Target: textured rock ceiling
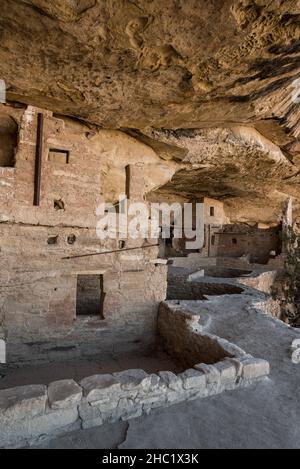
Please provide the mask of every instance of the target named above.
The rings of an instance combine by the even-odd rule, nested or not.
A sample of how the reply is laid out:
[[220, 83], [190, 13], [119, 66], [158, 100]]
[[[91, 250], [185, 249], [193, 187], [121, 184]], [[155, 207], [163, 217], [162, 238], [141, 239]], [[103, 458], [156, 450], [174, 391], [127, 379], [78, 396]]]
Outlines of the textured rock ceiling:
[[206, 194], [224, 199], [236, 219], [274, 220], [279, 216], [281, 203], [288, 194], [294, 196], [297, 208], [300, 179], [300, 145], [297, 140], [300, 135], [300, 107], [297, 97], [296, 81], [300, 76], [300, 0], [84, 0], [2, 0], [0, 16], [0, 77], [7, 81], [9, 100], [33, 104], [106, 128], [122, 129], [151, 146], [165, 160], [176, 159], [179, 167], [171, 182], [161, 189], [161, 194], [176, 193], [190, 197]]

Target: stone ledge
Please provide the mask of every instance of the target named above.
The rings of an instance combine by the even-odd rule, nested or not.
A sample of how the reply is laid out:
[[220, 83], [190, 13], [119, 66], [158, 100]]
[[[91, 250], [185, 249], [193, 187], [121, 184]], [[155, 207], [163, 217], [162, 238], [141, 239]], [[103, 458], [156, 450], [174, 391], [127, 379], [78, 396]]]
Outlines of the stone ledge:
[[249, 357], [250, 358], [246, 357], [247, 358], [240, 358], [239, 360], [242, 366], [242, 378], [246, 380], [250, 380], [259, 378], [265, 376], [267, 376], [270, 372], [270, 368], [269, 363], [265, 360], [257, 358]]
[[79, 384], [83, 388], [85, 396], [88, 402], [92, 403], [105, 400], [107, 397], [115, 392], [120, 390], [121, 383], [116, 380], [111, 374], [100, 374], [98, 375], [94, 375], [83, 379]]
[[10, 425], [12, 421], [19, 421], [21, 420], [35, 417], [45, 413], [46, 402], [47, 398], [47, 388], [43, 385], [28, 385], [8, 389], [0, 390], [0, 416], [1, 430], [6, 424]]
[[48, 387], [48, 398], [49, 404], [52, 409], [61, 409], [73, 407], [77, 405], [81, 401], [82, 397], [82, 389], [74, 380], [71, 379], [67, 380], [61, 380], [50, 383]]

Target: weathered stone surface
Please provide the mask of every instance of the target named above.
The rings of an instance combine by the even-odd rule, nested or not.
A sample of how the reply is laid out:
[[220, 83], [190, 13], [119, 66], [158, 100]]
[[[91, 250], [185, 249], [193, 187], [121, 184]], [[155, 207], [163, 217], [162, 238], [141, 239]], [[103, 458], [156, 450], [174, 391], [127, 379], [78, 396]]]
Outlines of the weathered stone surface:
[[48, 389], [48, 398], [50, 405], [52, 409], [60, 409], [72, 407], [77, 405], [80, 401], [82, 397], [82, 389], [74, 380], [70, 379], [68, 380], [62, 380], [53, 382], [49, 384]]
[[148, 389], [151, 383], [151, 376], [142, 369], [132, 369], [119, 372], [113, 373], [113, 377], [119, 382], [121, 383], [121, 388], [125, 390], [129, 390], [137, 388], [144, 390]]
[[294, 364], [296, 364], [300, 363], [300, 348], [297, 348], [293, 350], [291, 355], [291, 359]]
[[[299, 113], [295, 106], [297, 79], [299, 73], [297, 39], [299, 35], [298, 8], [293, 1], [274, 2], [227, 0], [217, 7], [214, 0], [202, 3], [181, 1], [174, 6], [173, 0], [164, 5], [158, 0], [147, 2], [105, 2], [83, 1], [88, 8], [76, 7], [82, 2], [52, 3], [41, 0], [29, 0], [18, 2], [7, 0], [1, 10], [3, 33], [1, 53], [1, 75], [7, 81], [8, 97], [11, 101], [30, 102], [63, 115], [71, 115], [91, 123], [110, 129], [122, 128], [150, 146], [165, 160], [183, 160], [185, 167], [179, 167], [175, 178], [166, 190], [187, 196], [208, 192], [227, 199], [233, 217], [256, 220], [258, 212], [262, 220], [275, 221], [284, 194], [290, 193], [298, 199], [299, 178], [297, 174], [299, 123]], [[92, 142], [95, 130], [88, 129], [88, 137]], [[45, 53], [45, 43], [52, 52], [51, 57]], [[200, 175], [203, 183], [200, 188], [198, 182]], [[38, 83], [31, 78], [39, 76]]]
[[[2, 56], [2, 76], [7, 76], [11, 87], [9, 96], [22, 101], [32, 93], [39, 105], [48, 104], [47, 91], [50, 85], [56, 110], [90, 120], [111, 128], [119, 124], [124, 127], [139, 128], [148, 126], [177, 128], [214, 119], [219, 122], [235, 117], [235, 122], [242, 122], [257, 117], [256, 112], [264, 118], [271, 117], [270, 102], [279, 94], [277, 87], [271, 87], [273, 73], [263, 68], [267, 63], [272, 71], [277, 64], [277, 81], [286, 75], [285, 68], [278, 58], [287, 57], [297, 31], [296, 17], [299, 8], [290, 2], [258, 2], [231, 0], [216, 8], [215, 3], [210, 0], [201, 5], [201, 15], [198, 3], [181, 1], [177, 9], [172, 2], [162, 6], [157, 0], [151, 2], [100, 4], [92, 0], [76, 2], [47, 2], [43, 0], [25, 0], [21, 2], [5, 2], [1, 13], [6, 26]], [[45, 37], [54, 53], [52, 60], [47, 60], [47, 68], [43, 67], [43, 46]], [[9, 42], [14, 53], [10, 68], [6, 63], [6, 46]], [[24, 39], [26, 30], [20, 21], [25, 18], [27, 30], [37, 32], [31, 42]], [[30, 71], [41, 77], [39, 85], [32, 83]], [[93, 106], [100, 98], [103, 105], [102, 112]], [[54, 74], [59, 78], [54, 85], [50, 79]], [[227, 71], [229, 67], [235, 72], [229, 78]], [[297, 67], [294, 63], [291, 69], [296, 74]], [[195, 97], [207, 100], [196, 103]], [[286, 87], [291, 83], [292, 79], [284, 81]], [[22, 52], [16, 45], [23, 42]], [[40, 26], [42, 17], [45, 29]], [[21, 77], [16, 73], [21, 67]], [[102, 18], [98, 24], [94, 18]], [[210, 32], [215, 36], [212, 43]], [[76, 46], [77, 55], [72, 56]], [[257, 60], [266, 57], [263, 63]], [[153, 101], [149, 100], [150, 89]], [[37, 54], [32, 57], [32, 49]], [[260, 108], [257, 101], [262, 102]]]
[[159, 375], [155, 373], [151, 373], [150, 376], [150, 383], [149, 392], [153, 394], [159, 393], [164, 391], [165, 389], [165, 384], [162, 380]]
[[7, 424], [11, 425], [15, 422], [41, 415], [45, 412], [45, 408], [47, 397], [47, 390], [45, 385], [26, 385], [4, 390], [0, 390], [0, 417], [1, 429], [5, 427]]
[[2, 426], [2, 420], [1, 422], [0, 443], [0, 447], [18, 446], [24, 446], [27, 442], [32, 443], [48, 435], [70, 431], [74, 429], [74, 425], [78, 420], [78, 410], [74, 408], [72, 409], [61, 409], [57, 411], [51, 411], [41, 415], [37, 415], [33, 417], [28, 416], [21, 420], [17, 419], [7, 424]]
[[186, 392], [184, 389], [183, 392], [175, 391], [171, 391], [167, 393], [167, 398], [166, 405], [172, 405], [177, 403], [182, 402], [186, 400]]
[[96, 405], [92, 405], [86, 402], [82, 402], [79, 406], [79, 414], [82, 421], [82, 428], [90, 428], [101, 425], [105, 421], [115, 421], [121, 419], [126, 420], [126, 419], [138, 417], [142, 414], [142, 404], [133, 400], [134, 398], [123, 397], [115, 399], [112, 396], [111, 400], [104, 401]]
[[173, 373], [169, 371], [161, 371], [158, 373], [160, 377], [166, 384], [169, 389], [175, 391], [182, 391], [183, 387], [183, 382], [180, 376], [176, 375]]
[[150, 395], [148, 396], [146, 395], [137, 399], [138, 404], [143, 406], [143, 410], [155, 408], [163, 406], [167, 399], [167, 397], [166, 393], [162, 393], [161, 395]]
[[38, 416], [31, 420], [29, 424], [29, 432], [36, 435], [50, 434], [56, 431], [64, 431], [65, 428], [77, 422], [78, 418], [78, 412], [77, 408], [69, 408], [71, 409], [66, 409], [52, 410], [48, 411], [45, 415]]
[[[127, 182], [133, 195], [143, 198], [145, 193], [168, 181], [173, 173], [175, 163], [165, 164], [152, 149], [121, 131], [99, 129], [92, 132], [89, 126], [63, 116], [55, 116], [52, 112], [29, 105], [24, 107], [0, 104], [0, 129], [2, 137], [0, 153], [9, 149], [12, 156], [11, 167], [2, 167], [0, 154], [0, 219], [8, 223], [0, 223], [2, 267], [0, 274], [1, 291], [0, 300], [0, 339], [8, 338], [9, 342], [7, 361], [12, 364], [53, 361], [76, 356], [111, 352], [115, 346], [118, 350], [147, 348], [155, 337], [155, 320], [159, 302], [165, 298], [167, 269], [165, 265], [156, 266], [147, 262], [158, 258], [158, 248], [92, 257], [79, 266], [76, 258], [61, 263], [62, 258], [79, 254], [87, 249], [90, 253], [99, 251], [99, 241], [96, 231], [97, 220], [96, 209], [104, 201], [117, 201]], [[102, 322], [99, 315], [74, 318], [80, 309], [78, 305], [87, 304], [76, 299], [78, 275], [92, 276], [105, 276], [106, 295]], [[40, 208], [36, 208], [32, 203], [35, 165], [36, 129], [38, 112], [43, 114], [43, 160], [42, 171], [43, 187]], [[10, 120], [16, 128], [13, 148], [5, 143], [5, 138], [10, 136]], [[101, 250], [113, 250], [117, 248], [116, 240], [106, 239], [101, 246]], [[126, 241], [128, 247], [142, 247], [143, 239]], [[132, 167], [131, 176], [126, 175], [126, 167]], [[30, 284], [33, 288], [23, 289], [23, 284]], [[134, 270], [138, 257], [139, 271]], [[67, 164], [67, 154], [71, 158]]]
[[[103, 416], [101, 412], [101, 408], [98, 404], [98, 406], [92, 406], [87, 402], [83, 402], [81, 403], [80, 403], [78, 408], [79, 412], [79, 415], [82, 421], [82, 427], [85, 428], [89, 428], [95, 426], [102, 425], [103, 421]], [[116, 405], [115, 401], [114, 403], [113, 401], [112, 409], [115, 409]]]
[[236, 345], [231, 343], [228, 341], [222, 338], [218, 338], [218, 342], [223, 348], [227, 353], [233, 357], [244, 357], [246, 354], [246, 352], [242, 349]]
[[79, 384], [83, 388], [85, 397], [86, 397], [87, 401], [92, 403], [106, 399], [112, 396], [116, 392], [120, 391], [121, 385], [119, 381], [109, 374], [102, 374], [94, 375], [83, 379]]
[[[159, 0], [130, 2], [85, 0], [66, 2], [38, 0], [6, 0], [1, 9], [0, 77], [5, 78], [10, 104], [0, 106], [1, 139], [0, 158], [0, 205], [1, 273], [0, 323], [9, 334], [9, 362], [58, 359], [62, 356], [127, 347], [139, 343], [145, 346], [155, 339], [157, 307], [166, 294], [166, 269], [157, 265], [158, 249], [137, 254], [122, 253], [90, 258], [88, 267], [82, 263], [83, 271], [105, 274], [105, 314], [87, 327], [87, 321], [75, 321], [77, 261], [61, 262], [63, 258], [87, 250], [99, 250], [99, 241], [95, 238], [96, 208], [104, 199], [112, 201], [129, 185], [132, 200], [199, 200], [204, 194], [223, 200], [229, 221], [274, 224], [279, 222], [282, 202], [287, 195], [295, 198], [295, 212], [299, 214], [300, 161], [298, 140], [300, 133], [298, 89], [299, 62], [298, 58], [299, 6], [290, 1], [226, 0], [217, 9], [215, 0], [202, 3], [170, 0], [165, 6]], [[105, 420], [129, 417], [151, 409], [181, 398], [181, 392], [190, 399], [200, 389], [217, 392], [237, 377], [247, 382], [270, 373], [268, 362], [247, 356], [237, 347], [202, 331], [198, 315], [180, 308], [170, 311], [163, 305], [166, 315], [160, 315], [159, 326], [167, 348], [188, 367], [204, 362], [216, 365], [197, 365], [176, 377], [171, 374], [149, 375], [141, 370], [130, 370], [112, 375], [94, 375], [82, 381], [85, 395], [80, 411], [84, 425], [100, 424]], [[76, 405], [81, 399], [81, 389], [75, 382], [65, 381], [49, 385], [49, 405], [62, 413], [45, 410], [46, 391], [42, 385], [0, 391], [0, 424], [4, 425], [3, 438], [29, 438], [65, 427], [77, 421], [76, 409], [64, 409]], [[44, 115], [42, 186], [42, 200], [38, 208], [32, 204], [38, 112]], [[269, 275], [263, 274], [256, 285], [269, 293]], [[0, 363], [5, 361], [5, 339], [0, 334]], [[108, 240], [100, 249], [116, 249], [115, 240]], [[292, 353], [292, 361], [299, 363], [297, 347]], [[231, 293], [241, 293], [239, 286], [231, 286]], [[140, 243], [130, 240], [130, 247], [142, 247]], [[217, 363], [231, 354], [235, 359]], [[252, 279], [246, 285], [256, 287]]]
[[122, 420], [139, 417], [141, 415], [143, 410], [141, 404], [138, 403], [132, 399], [125, 398], [121, 398], [118, 403], [118, 405], [115, 413], [115, 417], [118, 418], [122, 418]]
[[217, 392], [221, 383], [221, 377], [220, 370], [213, 365], [200, 364], [196, 364], [194, 368], [204, 374], [209, 392]]
[[248, 380], [255, 379], [263, 376], [267, 376], [270, 372], [270, 367], [268, 361], [262, 359], [254, 358], [243, 358], [239, 360], [242, 365], [242, 378]]
[[206, 386], [206, 377], [205, 373], [201, 372], [203, 370], [189, 369], [184, 372], [179, 374], [178, 376], [182, 379], [184, 389], [198, 388], [200, 390], [204, 390]]
[[236, 368], [232, 362], [230, 362], [227, 358], [223, 361], [215, 364], [214, 367], [219, 371], [220, 375], [221, 384], [224, 385], [229, 384], [233, 384], [235, 381], [237, 376], [237, 372]]

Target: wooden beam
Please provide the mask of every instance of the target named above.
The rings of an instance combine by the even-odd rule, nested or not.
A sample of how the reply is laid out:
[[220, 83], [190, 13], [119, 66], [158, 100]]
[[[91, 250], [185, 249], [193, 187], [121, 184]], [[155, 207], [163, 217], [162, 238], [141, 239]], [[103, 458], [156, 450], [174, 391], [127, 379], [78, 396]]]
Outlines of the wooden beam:
[[117, 253], [122, 252], [149, 248], [159, 246], [159, 243], [155, 244], [153, 244], [137, 247], [126, 248], [122, 249], [106, 251], [90, 253], [88, 254], [84, 254], [71, 256], [60, 258], [64, 260], [67, 259], [72, 259], [86, 257], [92, 256], [96, 256], [114, 253]]
[[38, 113], [37, 118], [37, 135], [36, 144], [35, 165], [34, 188], [34, 195], [33, 206], [40, 206], [41, 179], [42, 162], [43, 148], [43, 125], [44, 121], [43, 117], [44, 117], [42, 113]]

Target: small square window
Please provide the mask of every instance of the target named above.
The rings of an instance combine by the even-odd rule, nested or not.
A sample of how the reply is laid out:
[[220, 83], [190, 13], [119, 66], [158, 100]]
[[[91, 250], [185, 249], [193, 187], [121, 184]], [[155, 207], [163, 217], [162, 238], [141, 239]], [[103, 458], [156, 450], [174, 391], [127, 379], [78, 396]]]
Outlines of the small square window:
[[49, 161], [61, 164], [67, 164], [69, 163], [69, 159], [70, 153], [68, 150], [56, 149], [49, 149], [48, 160]]
[[212, 205], [210, 208], [210, 216], [214, 216], [215, 213], [214, 208]]

